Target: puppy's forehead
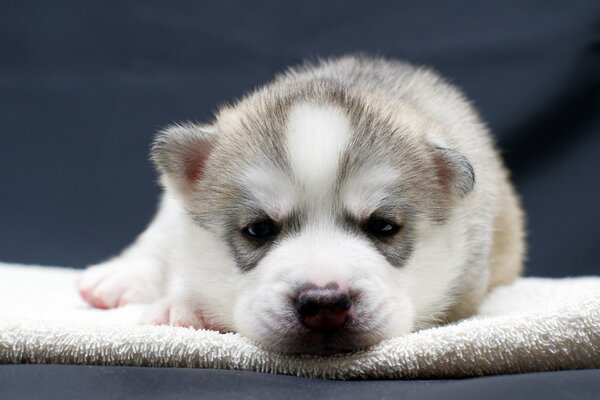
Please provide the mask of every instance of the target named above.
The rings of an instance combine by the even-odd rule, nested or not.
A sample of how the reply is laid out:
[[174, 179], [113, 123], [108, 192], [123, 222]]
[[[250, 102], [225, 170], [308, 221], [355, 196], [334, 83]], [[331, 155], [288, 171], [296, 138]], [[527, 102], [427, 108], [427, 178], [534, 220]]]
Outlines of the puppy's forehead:
[[295, 181], [310, 198], [317, 199], [327, 195], [334, 188], [340, 166], [340, 160], [353, 134], [351, 119], [346, 110], [335, 104], [319, 104], [307, 102], [300, 102], [290, 108], [284, 134], [284, 141], [290, 167], [290, 171]]
[[350, 116], [342, 106], [334, 103], [310, 101], [302, 99], [289, 105], [285, 118], [279, 126], [280, 131], [276, 141], [269, 144], [279, 148], [278, 152], [284, 154], [279, 160], [284, 160], [284, 164], [271, 161], [269, 155], [272, 151], [268, 145], [262, 148], [263, 155], [259, 162], [251, 164], [243, 173], [242, 185], [259, 204], [259, 206], [274, 218], [280, 217], [292, 211], [330, 208], [335, 197], [336, 185], [340, 172], [341, 160], [347, 149], [353, 134], [353, 129]]
[[[388, 188], [394, 184], [399, 176], [392, 166], [381, 158], [368, 156], [369, 146], [362, 144], [357, 140], [361, 127], [357, 127], [350, 110], [340, 104], [333, 102], [314, 102], [303, 100], [290, 105], [278, 139], [280, 149], [285, 155], [285, 167], [277, 163], [264, 162], [253, 165], [244, 174], [245, 187], [260, 204], [262, 208], [275, 218], [299, 207], [312, 211], [329, 214], [332, 206], [343, 205], [349, 210], [367, 212], [377, 207], [388, 194]], [[352, 165], [352, 172], [347, 171], [349, 159]], [[353, 153], [357, 153], [360, 157], [348, 157]], [[270, 150], [264, 148], [265, 154]]]

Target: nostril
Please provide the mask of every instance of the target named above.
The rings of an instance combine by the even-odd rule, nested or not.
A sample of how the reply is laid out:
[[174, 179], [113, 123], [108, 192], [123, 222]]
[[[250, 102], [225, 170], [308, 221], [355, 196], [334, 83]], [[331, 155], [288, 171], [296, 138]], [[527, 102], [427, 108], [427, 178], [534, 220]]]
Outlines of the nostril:
[[340, 297], [339, 295], [334, 301], [333, 305], [332, 305], [334, 309], [344, 310], [348, 310], [352, 307], [352, 302], [350, 298], [347, 294], [343, 293], [342, 292]]
[[295, 301], [295, 305], [300, 321], [306, 326], [311, 329], [319, 330], [332, 329], [342, 326], [347, 320], [352, 306], [352, 302], [349, 295], [332, 287], [320, 288], [312, 287], [298, 292]]
[[297, 306], [296, 304], [297, 309], [301, 316], [313, 315], [317, 313], [319, 311], [320, 307], [318, 303], [313, 301], [310, 299], [305, 297], [297, 302]]

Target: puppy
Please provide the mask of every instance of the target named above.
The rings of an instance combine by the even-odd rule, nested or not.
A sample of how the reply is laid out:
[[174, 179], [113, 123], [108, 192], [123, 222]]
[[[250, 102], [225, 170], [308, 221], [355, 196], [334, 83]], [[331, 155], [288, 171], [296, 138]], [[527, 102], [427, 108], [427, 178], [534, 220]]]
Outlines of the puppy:
[[143, 234], [119, 256], [85, 271], [78, 286], [83, 299], [96, 308], [112, 308], [131, 303], [151, 303], [143, 322], [238, 332], [277, 352], [324, 354], [362, 349], [382, 340], [471, 315], [490, 288], [513, 281], [520, 274], [524, 250], [523, 218], [520, 206], [488, 130], [461, 92], [430, 70], [398, 61], [351, 56], [295, 67], [230, 106], [222, 107], [209, 125], [186, 123], [170, 127], [157, 134], [151, 154], [165, 191], [157, 215]]

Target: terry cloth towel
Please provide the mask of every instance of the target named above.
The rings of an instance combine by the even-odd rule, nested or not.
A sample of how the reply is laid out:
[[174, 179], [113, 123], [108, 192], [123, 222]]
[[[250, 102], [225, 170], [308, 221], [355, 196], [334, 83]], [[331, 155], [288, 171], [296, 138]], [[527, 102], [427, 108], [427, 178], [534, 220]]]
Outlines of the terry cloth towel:
[[144, 306], [129, 306], [109, 311], [90, 309], [79, 297], [74, 284], [80, 272], [76, 270], [0, 264], [0, 363], [49, 363], [213, 368], [222, 368], [338, 379], [464, 377], [482, 375], [600, 367], [600, 277], [561, 279], [524, 278], [509, 286], [498, 288], [490, 294], [476, 316], [455, 324], [421, 331], [385, 341], [369, 349], [351, 354], [326, 357], [282, 355], [266, 351], [241, 335], [163, 326], [138, 326], [136, 321]]

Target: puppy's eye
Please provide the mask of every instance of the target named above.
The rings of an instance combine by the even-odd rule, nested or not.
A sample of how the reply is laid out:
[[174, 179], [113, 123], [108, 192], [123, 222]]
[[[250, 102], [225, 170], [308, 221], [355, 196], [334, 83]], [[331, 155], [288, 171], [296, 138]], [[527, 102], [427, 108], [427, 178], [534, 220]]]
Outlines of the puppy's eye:
[[260, 221], [249, 224], [242, 229], [243, 234], [252, 239], [267, 239], [275, 235], [277, 231], [275, 224], [269, 220], [264, 221]]
[[396, 234], [401, 230], [401, 226], [395, 222], [380, 218], [371, 218], [364, 224], [364, 230], [369, 233], [378, 237], [390, 237]]

